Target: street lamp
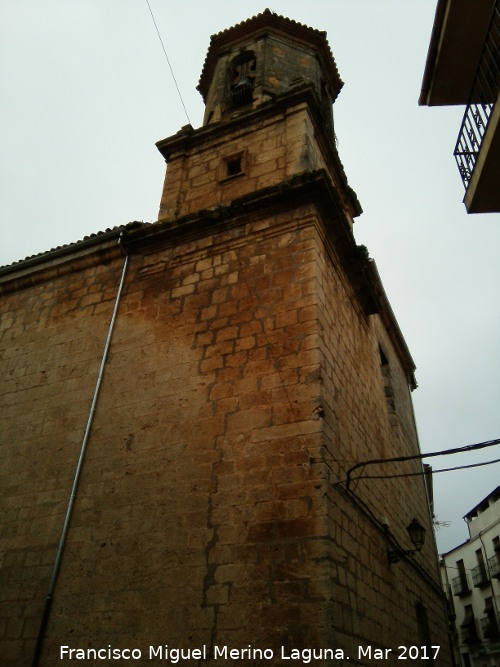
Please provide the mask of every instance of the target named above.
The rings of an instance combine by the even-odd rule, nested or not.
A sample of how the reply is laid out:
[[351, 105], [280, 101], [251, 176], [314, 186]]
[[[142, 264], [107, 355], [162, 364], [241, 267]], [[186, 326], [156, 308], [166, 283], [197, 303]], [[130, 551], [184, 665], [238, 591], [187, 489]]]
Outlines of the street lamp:
[[[421, 550], [425, 540], [425, 529], [416, 518], [413, 518], [407, 529], [410, 539], [415, 548], [411, 550], [398, 549], [394, 550], [389, 547], [389, 541], [387, 542], [388, 550], [388, 560], [390, 564], [396, 563], [404, 557], [415, 553]], [[386, 531], [388, 534], [388, 526], [386, 526]]]

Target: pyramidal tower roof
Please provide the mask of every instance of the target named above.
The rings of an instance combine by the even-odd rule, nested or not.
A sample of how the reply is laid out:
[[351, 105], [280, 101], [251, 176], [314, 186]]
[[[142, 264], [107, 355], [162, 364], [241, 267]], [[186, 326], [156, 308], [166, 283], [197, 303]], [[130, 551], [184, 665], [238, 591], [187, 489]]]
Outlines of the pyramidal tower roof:
[[206, 104], [209, 89], [219, 55], [229, 50], [246, 39], [256, 39], [270, 31], [276, 34], [280, 34], [285, 38], [292, 39], [295, 44], [306, 44], [314, 47], [320, 62], [334, 102], [343, 85], [339, 75], [335, 61], [326, 36], [326, 32], [311, 28], [301, 23], [274, 13], [269, 9], [265, 9], [262, 13], [241, 22], [212, 36], [197, 88]]

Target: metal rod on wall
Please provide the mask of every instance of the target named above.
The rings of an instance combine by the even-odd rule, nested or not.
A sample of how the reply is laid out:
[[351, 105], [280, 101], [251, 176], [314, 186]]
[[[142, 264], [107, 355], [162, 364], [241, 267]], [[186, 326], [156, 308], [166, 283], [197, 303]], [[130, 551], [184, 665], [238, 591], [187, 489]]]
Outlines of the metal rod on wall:
[[65, 517], [52, 572], [51, 578], [46, 598], [32, 663], [32, 667], [38, 667], [45, 632], [49, 617], [56, 583], [59, 572], [62, 555], [66, 541], [71, 516], [76, 496], [77, 487], [81, 473], [84, 457], [97, 402], [111, 340], [128, 264], [129, 256], [121, 244], [122, 233], [119, 242], [125, 254], [125, 257], [114, 306], [109, 326], [98, 375], [81, 446]]

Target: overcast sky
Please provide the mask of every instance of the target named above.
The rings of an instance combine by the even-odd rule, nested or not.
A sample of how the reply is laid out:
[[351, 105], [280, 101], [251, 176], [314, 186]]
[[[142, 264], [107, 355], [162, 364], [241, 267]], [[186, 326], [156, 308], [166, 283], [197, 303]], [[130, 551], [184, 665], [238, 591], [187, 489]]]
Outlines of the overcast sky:
[[[268, 6], [274, 11], [326, 32], [344, 85], [333, 110], [340, 157], [364, 211], [354, 224], [357, 242], [366, 245], [377, 265], [394, 311], [417, 366], [418, 387], [413, 396], [422, 452], [440, 451], [500, 437], [499, 345], [500, 341], [500, 214], [468, 216], [462, 203], [464, 190], [452, 155], [464, 108], [420, 108], [417, 103], [437, 0], [272, 0]], [[173, 134], [188, 122], [145, 0], [0, 0], [0, 266], [133, 220], [156, 221], [166, 166], [154, 143]], [[266, 9], [265, 1], [149, 0], [193, 127], [202, 124], [203, 103], [196, 89], [211, 35]], [[462, 516], [500, 483], [500, 463], [465, 471], [434, 475], [436, 513], [439, 521], [452, 523], [436, 533], [440, 552], [449, 550], [469, 537]], [[500, 446], [477, 453], [431, 460], [434, 469], [500, 458]]]

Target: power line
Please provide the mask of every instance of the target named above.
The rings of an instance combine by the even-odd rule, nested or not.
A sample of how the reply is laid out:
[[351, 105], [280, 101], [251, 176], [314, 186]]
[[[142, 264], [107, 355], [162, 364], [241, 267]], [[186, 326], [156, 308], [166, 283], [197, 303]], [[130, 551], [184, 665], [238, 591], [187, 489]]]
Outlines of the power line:
[[[410, 460], [429, 458], [439, 456], [443, 456], [477, 450], [500, 444], [500, 439], [496, 439], [480, 443], [441, 451], [415, 455], [389, 458], [375, 459], [360, 462], [353, 466], [347, 471], [346, 484], [346, 488], [349, 489], [352, 472], [358, 468], [368, 465], [395, 462], [402, 462]], [[426, 473], [417, 473], [421, 475]]]
[[[177, 91], [186, 116], [189, 124], [192, 128], [192, 124], [178, 84], [163, 41], [157, 24], [151, 8], [149, 0], [146, 0], [149, 10], [152, 19], [159, 39]], [[208, 169], [208, 163], [205, 163], [205, 171], [211, 187], [217, 201], [219, 204], [221, 199], [220, 194], [216, 189], [212, 178]]]
[[182, 105], [187, 119], [190, 125], [192, 125], [177, 82], [174, 72], [167, 54], [167, 52], [160, 33], [154, 16], [150, 5], [149, 0], [146, 0], [153, 22], [165, 56], [168, 65], [176, 88]]
[[499, 463], [500, 459], [496, 459], [490, 461], [448, 468], [444, 468], [430, 471], [422, 471], [411, 473], [404, 473], [388, 475], [361, 475], [349, 481], [355, 481], [363, 479], [389, 479], [393, 478], [417, 476], [439, 473], [478, 467]]

